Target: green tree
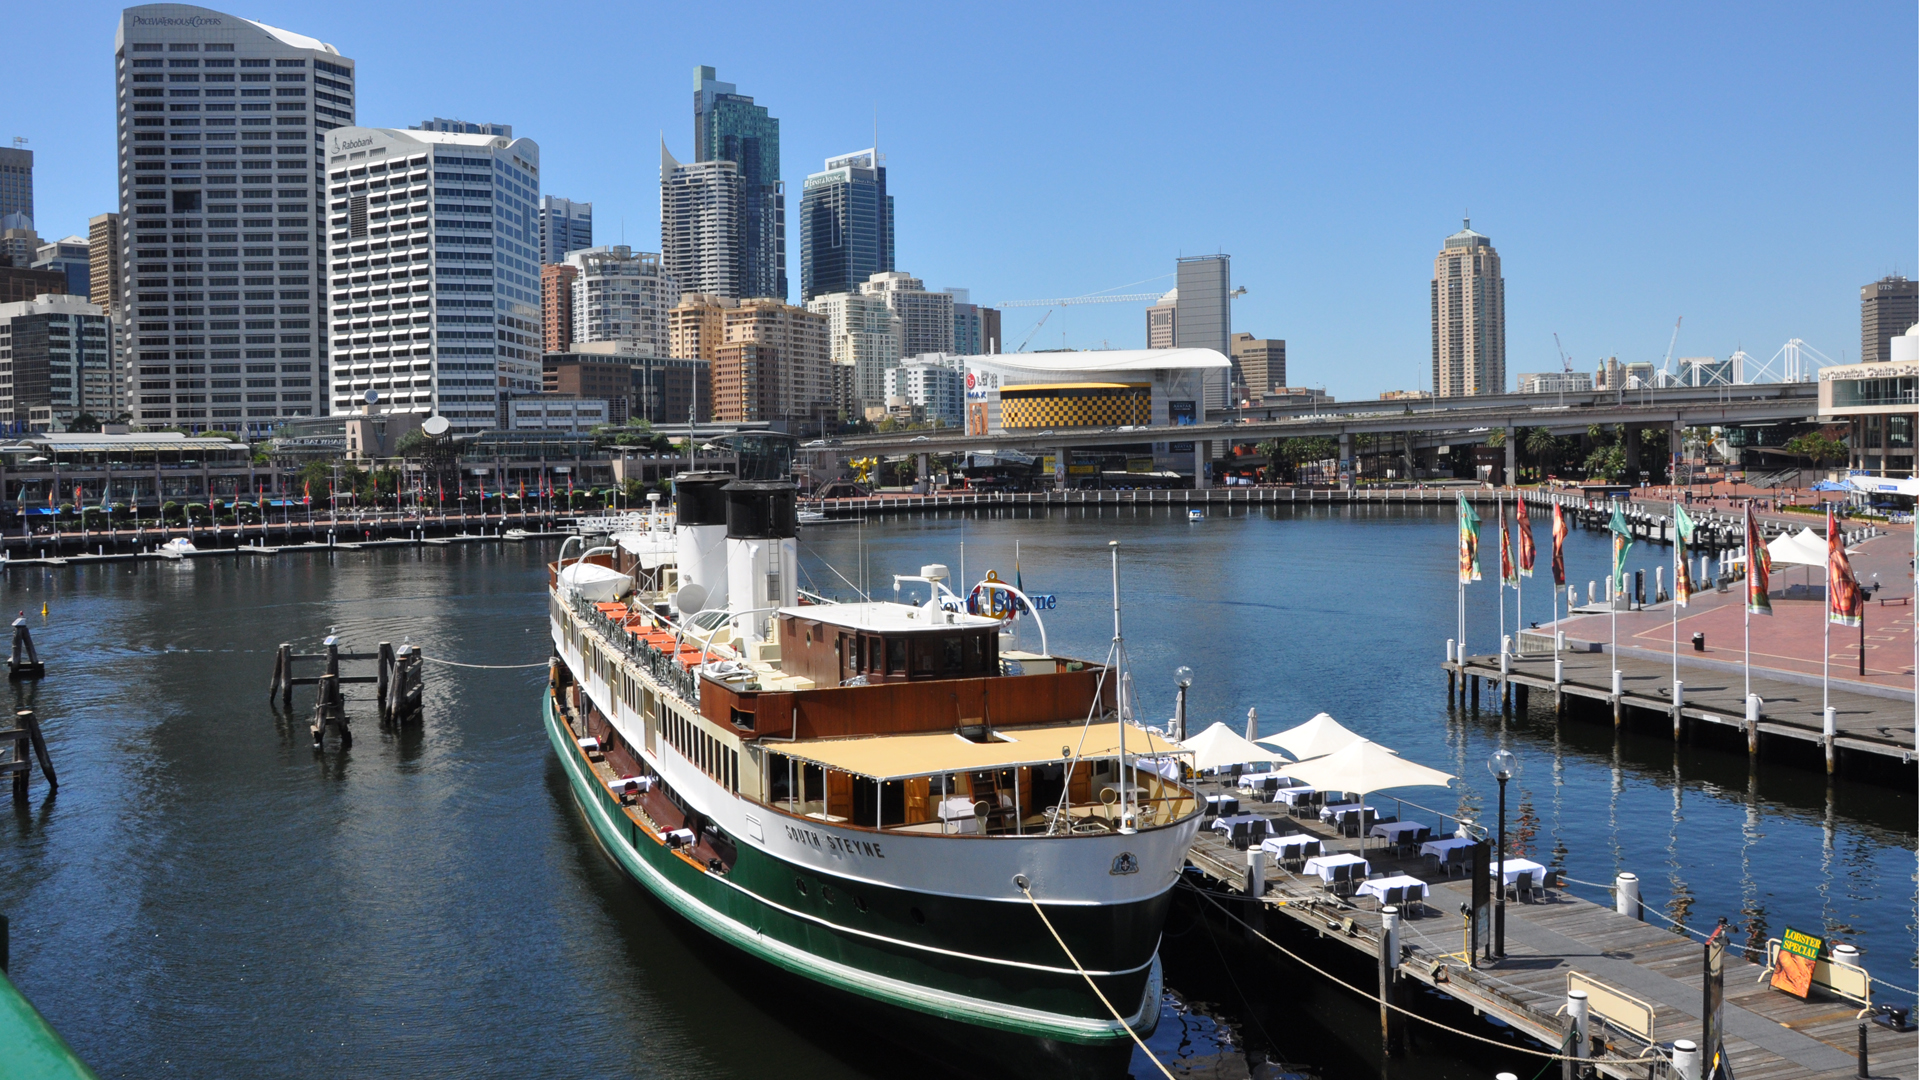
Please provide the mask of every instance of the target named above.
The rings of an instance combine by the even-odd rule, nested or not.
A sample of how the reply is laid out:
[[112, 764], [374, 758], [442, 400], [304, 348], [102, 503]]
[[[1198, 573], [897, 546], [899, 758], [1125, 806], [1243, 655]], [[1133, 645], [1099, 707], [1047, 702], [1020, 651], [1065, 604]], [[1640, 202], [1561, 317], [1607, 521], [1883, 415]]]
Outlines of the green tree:
[[102, 429], [102, 422], [91, 412], [83, 411], [75, 416], [67, 425], [67, 431], [75, 433], [99, 433]]
[[1546, 426], [1527, 429], [1520, 447], [1532, 462], [1535, 470], [1536, 479], [1544, 479], [1548, 469], [1557, 465], [1562, 453], [1561, 443]]
[[1816, 466], [1848, 460], [1848, 449], [1846, 444], [1819, 431], [1810, 431], [1788, 440], [1784, 447], [1788, 452], [1810, 459]]

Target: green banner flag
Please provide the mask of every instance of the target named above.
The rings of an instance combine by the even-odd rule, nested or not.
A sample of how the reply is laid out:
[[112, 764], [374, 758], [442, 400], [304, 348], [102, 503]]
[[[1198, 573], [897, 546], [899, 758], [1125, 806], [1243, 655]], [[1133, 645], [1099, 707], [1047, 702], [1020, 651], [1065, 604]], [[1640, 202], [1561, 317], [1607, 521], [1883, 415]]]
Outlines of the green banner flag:
[[1695, 524], [1681, 504], [1675, 503], [1673, 508], [1675, 529], [1673, 549], [1674, 553], [1674, 601], [1677, 606], [1686, 607], [1690, 597], [1695, 590], [1690, 571], [1690, 540], [1695, 530]]
[[1633, 543], [1630, 529], [1619, 507], [1615, 506], [1608, 527], [1609, 532], [1613, 534], [1613, 564], [1612, 573], [1614, 598], [1622, 595], [1625, 589], [1626, 577], [1626, 560]]
[[1481, 574], [1478, 558], [1478, 540], [1477, 531], [1481, 519], [1461, 494], [1458, 498], [1459, 539], [1458, 562], [1459, 581], [1463, 584], [1481, 580]]

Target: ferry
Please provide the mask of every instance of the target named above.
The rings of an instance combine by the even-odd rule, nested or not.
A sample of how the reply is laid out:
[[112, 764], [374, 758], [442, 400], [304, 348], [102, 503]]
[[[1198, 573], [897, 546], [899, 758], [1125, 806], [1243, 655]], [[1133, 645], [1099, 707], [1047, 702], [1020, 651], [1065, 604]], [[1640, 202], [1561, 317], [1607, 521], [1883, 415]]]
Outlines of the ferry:
[[[601, 544], [570, 536], [549, 568], [553, 659], [541, 706], [546, 731], [586, 822], [607, 854], [640, 886], [712, 938], [786, 972], [867, 1001], [936, 1035], [937, 1045], [988, 1055], [996, 1071], [1054, 1076], [1124, 1076], [1134, 1036], [1151, 1034], [1160, 1013], [1160, 933], [1202, 811], [1178, 747], [1132, 721], [1116, 601], [1115, 654], [1099, 663], [1055, 655], [1013, 648], [1002, 618], [969, 612], [939, 564], [895, 580], [897, 599], [838, 603], [798, 595], [795, 491], [791, 483], [690, 472], [677, 477], [673, 510], [630, 516]], [[988, 576], [981, 605], [1005, 613], [1019, 591]]]

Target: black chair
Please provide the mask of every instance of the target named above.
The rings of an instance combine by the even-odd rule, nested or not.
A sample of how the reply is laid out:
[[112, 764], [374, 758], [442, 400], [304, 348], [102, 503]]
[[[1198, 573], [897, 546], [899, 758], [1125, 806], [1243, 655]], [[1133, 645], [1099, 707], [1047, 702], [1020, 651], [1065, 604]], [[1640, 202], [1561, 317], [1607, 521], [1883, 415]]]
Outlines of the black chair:
[[1352, 882], [1356, 864], [1342, 863], [1331, 868], [1332, 876], [1330, 886], [1335, 896], [1343, 898], [1350, 896], [1353, 888]]
[[1515, 901], [1531, 903], [1533, 899], [1534, 885], [1534, 880], [1532, 871], [1517, 873], [1514, 883], [1509, 890]]
[[1467, 872], [1472, 866], [1471, 848], [1457, 847], [1447, 850], [1444, 866], [1450, 878], [1456, 872]]
[[1266, 819], [1262, 818], [1248, 823], [1249, 829], [1249, 838], [1250, 846], [1257, 846], [1265, 840], [1269, 833], [1269, 824]]
[[1248, 850], [1251, 845], [1251, 837], [1250, 822], [1234, 822], [1231, 835], [1232, 844], [1235, 849], [1243, 851]]
[[1323, 854], [1321, 841], [1316, 838], [1305, 841], [1300, 850], [1302, 859], [1317, 858]]
[[1383, 890], [1379, 906], [1383, 908], [1387, 906], [1404, 906], [1408, 887], [1404, 886], [1395, 886]]

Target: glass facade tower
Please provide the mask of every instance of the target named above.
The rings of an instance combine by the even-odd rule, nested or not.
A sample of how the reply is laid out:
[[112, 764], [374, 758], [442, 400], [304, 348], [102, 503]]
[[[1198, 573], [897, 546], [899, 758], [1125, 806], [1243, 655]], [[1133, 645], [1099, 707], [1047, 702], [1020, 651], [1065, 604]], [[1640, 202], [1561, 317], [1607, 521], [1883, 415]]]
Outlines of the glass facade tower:
[[802, 290], [804, 300], [841, 292], [858, 292], [873, 274], [894, 270], [894, 207], [886, 187], [886, 169], [875, 148], [826, 160], [824, 171], [807, 177], [801, 204]]
[[749, 96], [737, 95], [735, 84], [717, 81], [715, 68], [704, 66], [695, 69], [695, 162], [730, 161], [739, 165], [738, 285], [741, 296], [786, 299], [788, 287], [785, 257], [784, 185], [780, 179], [779, 121]]

